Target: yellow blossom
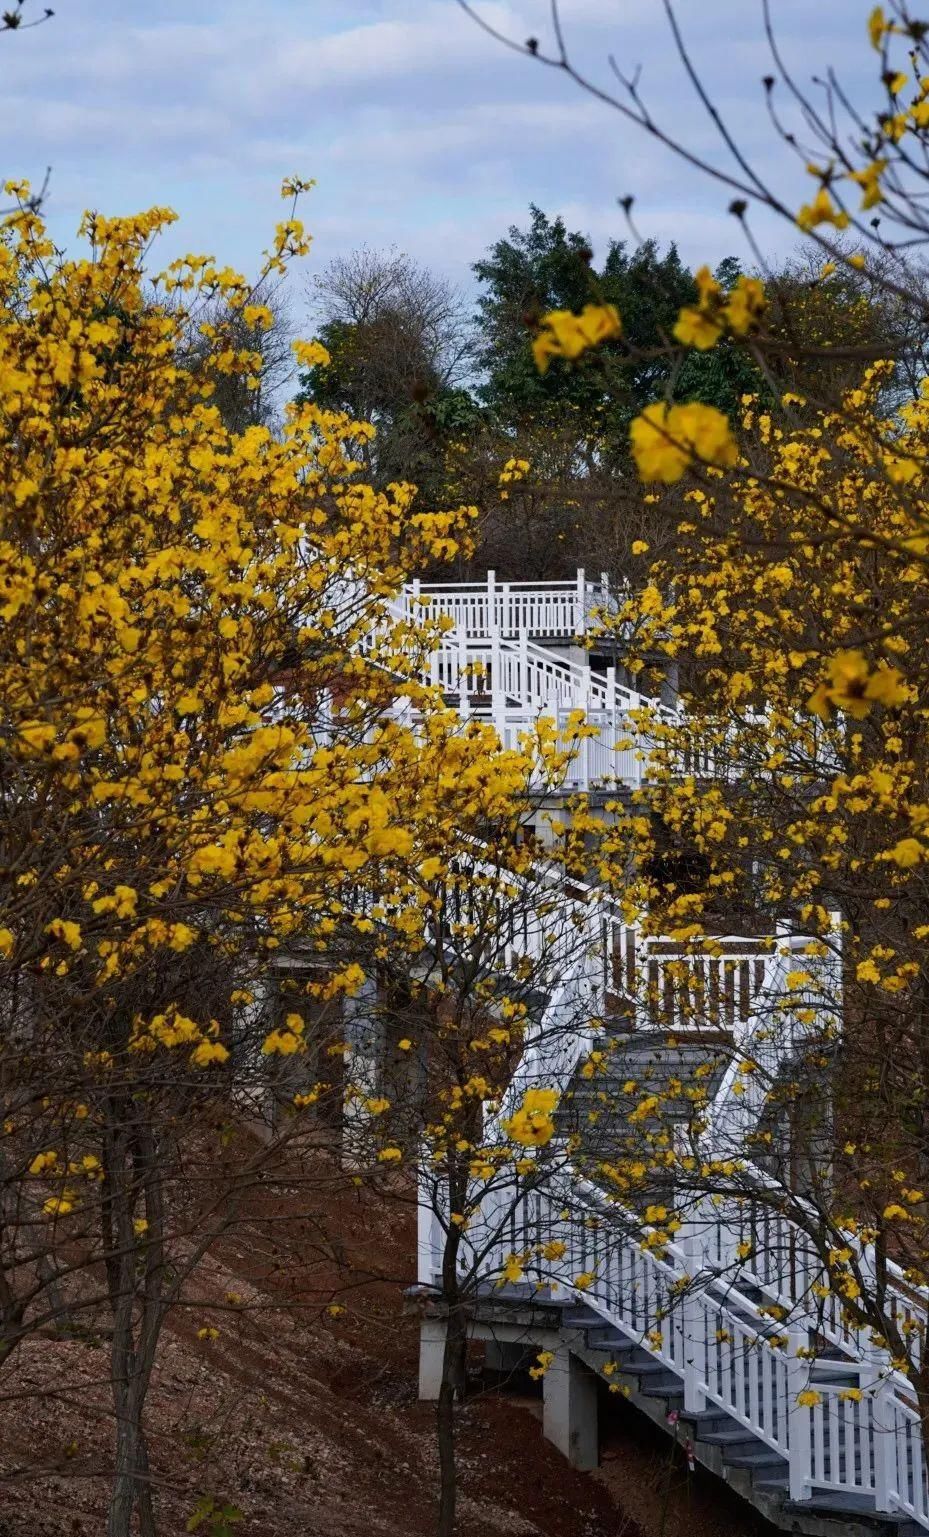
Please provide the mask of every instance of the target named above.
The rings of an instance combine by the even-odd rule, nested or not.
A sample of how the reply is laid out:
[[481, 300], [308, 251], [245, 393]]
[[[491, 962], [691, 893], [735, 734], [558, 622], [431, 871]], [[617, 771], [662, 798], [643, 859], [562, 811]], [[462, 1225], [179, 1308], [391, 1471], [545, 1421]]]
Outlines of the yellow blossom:
[[797, 215], [796, 222], [800, 229], [807, 232], [812, 230], [824, 223], [828, 223], [840, 230], [846, 228], [849, 223], [849, 213], [835, 205], [826, 187], [821, 187], [811, 204], [804, 204]]
[[532, 345], [534, 359], [540, 373], [546, 373], [552, 358], [561, 357], [573, 360], [591, 348], [621, 335], [621, 321], [616, 307], [611, 304], [586, 304], [579, 315], [567, 310], [554, 310], [543, 315], [538, 333]]
[[669, 406], [662, 402], [647, 407], [632, 423], [631, 438], [633, 454], [640, 477], [646, 481], [658, 480], [671, 483], [679, 479], [686, 469], [696, 463], [730, 468], [737, 461], [737, 449], [726, 417], [714, 407], [697, 403]]

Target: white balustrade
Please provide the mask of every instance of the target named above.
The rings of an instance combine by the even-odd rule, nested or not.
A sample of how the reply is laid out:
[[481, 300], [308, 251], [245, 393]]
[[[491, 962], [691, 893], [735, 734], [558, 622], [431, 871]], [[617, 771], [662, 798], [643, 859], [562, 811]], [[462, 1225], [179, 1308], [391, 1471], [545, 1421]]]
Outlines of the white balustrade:
[[404, 598], [412, 613], [447, 616], [472, 637], [489, 638], [495, 631], [507, 638], [516, 638], [523, 629], [533, 637], [564, 642], [588, 634], [599, 614], [616, 611], [617, 602], [604, 575], [599, 582], [590, 582], [581, 568], [573, 580], [549, 582], [498, 582], [494, 571], [489, 571], [484, 581], [469, 583], [426, 583], [416, 580], [405, 585]]
[[[496, 1191], [484, 1236], [475, 1229], [472, 1244], [483, 1246], [488, 1273], [500, 1273], [509, 1254], [519, 1255], [529, 1275], [568, 1299], [572, 1294], [681, 1379], [688, 1413], [714, 1405], [786, 1460], [791, 1498], [802, 1501], [818, 1491], [857, 1496], [877, 1511], [902, 1511], [929, 1529], [929, 1495], [918, 1412], [904, 1385], [877, 1370], [869, 1359], [816, 1361], [808, 1358], [809, 1330], [796, 1319], [786, 1331], [767, 1316], [746, 1291], [752, 1276], [727, 1278], [724, 1286], [715, 1287], [698, 1273], [687, 1237], [667, 1244], [659, 1255], [643, 1246], [641, 1220], [611, 1203], [596, 1188], [562, 1170], [549, 1181], [507, 1201]], [[564, 1245], [558, 1259], [545, 1259], [545, 1245]], [[438, 1262], [433, 1254], [430, 1280]]]
[[[646, 1245], [642, 1218], [624, 1210], [548, 1150], [532, 1189], [490, 1192], [469, 1228], [469, 1243], [489, 1276], [498, 1276], [510, 1254], [519, 1254], [528, 1275], [568, 1297], [575, 1292], [604, 1321], [635, 1341], [681, 1380], [688, 1412], [715, 1405], [786, 1460], [791, 1498], [802, 1501], [819, 1492], [854, 1496], [876, 1512], [902, 1512], [929, 1530], [929, 1492], [919, 1415], [908, 1382], [872, 1344], [869, 1330], [854, 1327], [824, 1282], [822, 1264], [809, 1232], [764, 1200], [766, 1176], [742, 1158], [739, 1165], [745, 1187], [736, 1198], [697, 1201], [680, 1233], [657, 1253]], [[588, 892], [562, 898], [578, 905], [576, 964], [563, 975], [544, 1018], [530, 1035], [497, 1119], [498, 1125], [530, 1085], [566, 1088], [592, 1038], [578, 1003], [589, 998], [591, 1010], [613, 987], [628, 995], [658, 974], [658, 995], [667, 996], [661, 973], [670, 971], [676, 989], [684, 964], [689, 1002], [676, 1015], [677, 1025], [708, 1017], [728, 1027], [734, 1068], [750, 1054], [768, 1083], [797, 1047], [796, 1007], [821, 992], [818, 1007], [833, 1013], [839, 1008], [840, 967], [836, 953], [820, 954], [817, 940], [782, 933], [762, 939], [726, 936], [687, 947], [639, 936], [600, 894]], [[743, 1137], [761, 1105], [751, 1094], [734, 1095], [728, 1074], [717, 1094], [704, 1134], [714, 1153]], [[893, 1306], [922, 1349], [929, 1297], [891, 1264], [888, 1281]], [[836, 1347], [834, 1359], [810, 1359], [809, 1344], [818, 1337]], [[432, 1283], [440, 1259], [437, 1246], [423, 1256], [422, 1281]], [[845, 1239], [863, 1268], [874, 1264], [872, 1252], [849, 1234]], [[776, 1324], [767, 1309], [776, 1302], [789, 1324]], [[809, 982], [798, 986], [796, 971], [807, 970]]]

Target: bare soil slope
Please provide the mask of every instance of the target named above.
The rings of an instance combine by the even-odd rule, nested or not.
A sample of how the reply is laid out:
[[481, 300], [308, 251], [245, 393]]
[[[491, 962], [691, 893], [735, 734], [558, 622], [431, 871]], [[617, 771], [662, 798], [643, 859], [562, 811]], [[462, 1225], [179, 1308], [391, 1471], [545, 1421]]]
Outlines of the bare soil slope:
[[[226, 1239], [201, 1278], [198, 1298], [170, 1316], [147, 1416], [160, 1537], [184, 1533], [198, 1500], [206, 1496], [242, 1511], [234, 1530], [246, 1537], [430, 1537], [434, 1527], [435, 1460], [432, 1407], [415, 1401], [417, 1318], [403, 1309], [403, 1284], [412, 1279], [415, 1237], [409, 1208], [371, 1203], [347, 1182], [326, 1216], [345, 1244], [327, 1248], [333, 1263], [321, 1258], [318, 1227], [308, 1221], [281, 1223], [286, 1194]], [[105, 1525], [106, 1482], [112, 1455], [106, 1343], [47, 1338], [27, 1343], [0, 1378], [0, 1537], [100, 1537]], [[639, 1530], [600, 1480], [573, 1472], [542, 1438], [537, 1416], [505, 1398], [479, 1395], [462, 1409], [462, 1496], [460, 1536], [639, 1537]], [[373, 1276], [366, 1284], [345, 1287], [346, 1271]], [[334, 1294], [344, 1311], [333, 1316], [326, 1308]], [[216, 1340], [200, 1339], [199, 1329], [218, 1328]]]

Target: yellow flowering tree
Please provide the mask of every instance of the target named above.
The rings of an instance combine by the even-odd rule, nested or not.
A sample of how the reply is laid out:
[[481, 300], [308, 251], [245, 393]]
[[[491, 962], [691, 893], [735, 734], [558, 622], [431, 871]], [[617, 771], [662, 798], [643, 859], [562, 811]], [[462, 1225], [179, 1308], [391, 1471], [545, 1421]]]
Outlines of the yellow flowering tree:
[[[443, 821], [443, 778], [453, 724], [416, 680], [426, 639], [387, 606], [407, 567], [455, 553], [471, 514], [420, 512], [408, 485], [375, 493], [358, 475], [368, 427], [309, 405], [292, 408], [278, 436], [258, 424], [234, 432], [213, 400], [217, 376], [254, 382], [261, 360], [216, 318], [218, 302], [251, 332], [274, 318], [242, 277], [207, 258], [191, 257], [150, 276], [147, 253], [171, 216], [164, 209], [118, 221], [89, 215], [81, 228], [89, 253], [70, 259], [52, 245], [25, 185], [7, 188], [18, 206], [0, 235], [0, 784], [0, 965], [3, 987], [3, 1203], [11, 1219], [0, 1236], [0, 1332], [5, 1360], [29, 1332], [66, 1315], [73, 1327], [110, 1306], [116, 1454], [110, 1537], [153, 1522], [141, 1412], [165, 1313], [235, 1202], [189, 1200], [196, 1179], [177, 1180], [187, 1128], [199, 1129], [203, 1172], [228, 1170], [223, 1130], [247, 1084], [260, 1085], [267, 1061], [302, 1047], [299, 1010], [266, 1030], [252, 1004], [272, 959], [289, 949], [311, 954], [302, 997], [336, 1001], [361, 987], [366, 936], [400, 916], [408, 937], [422, 921], [410, 874], [422, 835], [454, 846], [456, 823]], [[307, 238], [292, 208], [277, 230], [259, 279], [263, 283], [306, 250]], [[463, 777], [494, 754], [492, 742], [465, 737], [458, 752]], [[227, 1175], [239, 1187], [269, 1166], [268, 1149]], [[199, 327], [209, 366], [187, 367], [191, 328]], [[292, 1136], [308, 1094], [298, 1096], [278, 1144]], [[436, 726], [412, 725], [411, 699]], [[316, 357], [316, 343], [296, 343], [298, 361]]]
[[[554, 842], [543, 807], [560, 782], [578, 740], [560, 740], [544, 720], [517, 752], [495, 753], [491, 730], [473, 721], [466, 730], [481, 747], [469, 766], [461, 734], [452, 737], [441, 754], [435, 818], [417, 853], [417, 920], [408, 930], [401, 914], [388, 921], [389, 944], [378, 944], [377, 991], [370, 987], [357, 1003], [369, 1044], [368, 1072], [351, 1081], [346, 1147], [353, 1163], [390, 1201], [418, 1203], [421, 1304], [444, 1340], [435, 1388], [439, 1471], [438, 1532], [445, 1537], [454, 1533], [457, 1503], [456, 1408], [466, 1386], [466, 1355], [472, 1317], [479, 1299], [503, 1284], [528, 1281], [539, 1255], [514, 1253], [507, 1235], [519, 1204], [564, 1167], [569, 1147], [555, 1135], [560, 1083], [568, 1060], [594, 1026], [596, 905], [592, 895], [588, 912], [579, 882], [588, 866], [581, 813], [569, 833]], [[449, 840], [447, 818], [458, 828], [458, 841]]]
[[[922, 190], [929, 117], [929, 28], [906, 0], [873, 7], [863, 42], [874, 50], [877, 100], [861, 118], [834, 76], [821, 99], [806, 96], [774, 47], [765, 92], [791, 157], [798, 146], [776, 107], [786, 92], [803, 110], [809, 193], [799, 206], [785, 203], [721, 116], [690, 52], [674, 4], [666, 6], [676, 50], [731, 158], [722, 167], [649, 115], [636, 83], [617, 72], [614, 92], [595, 85], [573, 62], [568, 28], [555, 5], [553, 38], [533, 40], [526, 53], [566, 74], [712, 178], [749, 234], [758, 207], [778, 216], [820, 251], [812, 282], [826, 293], [837, 277], [859, 278], [900, 317], [899, 347], [883, 354], [853, 327], [845, 339], [784, 334], [762, 269], [725, 294], [704, 269], [697, 302], [682, 309], [669, 342], [682, 358], [726, 343], [746, 349], [763, 369], [786, 355], [811, 359], [811, 389], [776, 400], [776, 412], [747, 396], [740, 422], [670, 393], [632, 424], [632, 450], [651, 505], [666, 518], [661, 555], [642, 547], [638, 589], [622, 620], [635, 629], [630, 663], [644, 678], [655, 661], [679, 679], [681, 714], [643, 723], [655, 741], [650, 782], [616, 827], [616, 853], [635, 873], [622, 887], [629, 908], [685, 943], [739, 922], [809, 936], [809, 947], [783, 979], [793, 1052], [773, 1070], [764, 1040], [740, 1063], [731, 1094], [755, 1106], [740, 1155], [715, 1163], [697, 1134], [685, 1148], [665, 1135], [666, 1154], [685, 1202], [706, 1192], [770, 1205], [803, 1232], [823, 1275], [802, 1305], [827, 1309], [908, 1378], [927, 1434], [929, 1399], [925, 1374], [926, 1294], [907, 1291], [929, 1283], [929, 1232], [925, 1223], [927, 843], [929, 820], [926, 737], [929, 516], [925, 495], [929, 385], [903, 356], [904, 337], [924, 334], [924, 261], [929, 232]], [[596, 346], [599, 339], [579, 315], [569, 345]], [[747, 1158], [766, 1176], [750, 1179]], [[848, 386], [856, 361], [861, 385]], [[793, 1121], [795, 1138], [778, 1136]]]

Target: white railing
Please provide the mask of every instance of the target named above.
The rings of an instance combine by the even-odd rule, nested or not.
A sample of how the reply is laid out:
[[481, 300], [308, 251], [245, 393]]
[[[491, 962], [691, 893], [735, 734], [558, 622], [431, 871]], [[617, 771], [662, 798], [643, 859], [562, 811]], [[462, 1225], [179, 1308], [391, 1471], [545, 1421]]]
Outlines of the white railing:
[[469, 583], [431, 583], [414, 580], [404, 587], [404, 596], [412, 611], [431, 615], [444, 614], [473, 637], [488, 637], [495, 632], [512, 639], [523, 629], [534, 637], [565, 642], [587, 634], [596, 625], [598, 614], [616, 611], [617, 598], [610, 590], [608, 578], [602, 574], [599, 582], [591, 582], [580, 568], [574, 580], [553, 582], [498, 582], [494, 571], [489, 571], [484, 581]]
[[[723, 935], [704, 937], [691, 945], [659, 936], [643, 936], [637, 926], [626, 923], [617, 905], [605, 900], [600, 906], [600, 935], [598, 951], [601, 960], [603, 993], [614, 1001], [625, 999], [634, 1004], [638, 1028], [660, 1028], [675, 1036], [691, 1031], [721, 1032], [737, 1040], [757, 1008], [758, 996], [771, 987], [778, 956], [776, 936]], [[641, 748], [633, 750], [629, 776], [643, 778], [648, 759]]]
[[[646, 747], [636, 736], [633, 725], [619, 711], [615, 716], [607, 712], [592, 711], [585, 715], [583, 733], [579, 732], [576, 714], [570, 710], [544, 711], [544, 717], [554, 725], [569, 757], [562, 769], [556, 788], [569, 792], [614, 786], [639, 787], [644, 783], [648, 760]], [[503, 747], [509, 750], [524, 750], [531, 745], [542, 717], [542, 712], [506, 707], [492, 716], [492, 723]], [[536, 783], [548, 782], [549, 771], [540, 763]], [[587, 727], [596, 730], [596, 735], [591, 735]]]
[[[904, 1383], [886, 1374], [875, 1352], [866, 1350], [858, 1360], [809, 1360], [810, 1330], [802, 1316], [781, 1327], [747, 1293], [751, 1275], [728, 1277], [722, 1286], [701, 1275], [702, 1246], [690, 1225], [656, 1254], [644, 1243], [649, 1231], [636, 1216], [609, 1202], [599, 1190], [564, 1169], [507, 1203], [496, 1193], [489, 1203], [487, 1232], [472, 1221], [470, 1241], [488, 1275], [500, 1274], [510, 1255], [518, 1256], [528, 1276], [565, 1298], [578, 1297], [602, 1320], [667, 1367], [682, 1383], [685, 1412], [697, 1413], [713, 1405], [786, 1460], [791, 1498], [800, 1502], [819, 1492], [858, 1496], [877, 1512], [902, 1511], [929, 1529], [929, 1495], [919, 1415]], [[437, 1275], [439, 1226], [421, 1225], [421, 1280], [429, 1285]], [[798, 1401], [811, 1391], [812, 1402]]]
[[[556, 1177], [511, 1202], [503, 1213], [495, 1202], [496, 1231], [484, 1247], [484, 1262], [490, 1272], [502, 1270], [510, 1254], [519, 1256], [529, 1274], [569, 1299], [583, 1285], [582, 1300], [609, 1325], [636, 1342], [682, 1381], [686, 1411], [699, 1412], [711, 1403], [728, 1413], [754, 1435], [789, 1459], [793, 1400], [808, 1376], [809, 1364], [783, 1350], [775, 1326], [750, 1299], [729, 1288], [727, 1294], [689, 1288], [695, 1271], [688, 1241], [666, 1243], [658, 1255], [643, 1245], [642, 1220], [611, 1203], [593, 1186], [574, 1177], [569, 1185]], [[554, 1243], [564, 1248], [556, 1260], [546, 1258], [546, 1248]], [[473, 1244], [484, 1241], [475, 1231]]]
[[445, 693], [458, 695], [469, 712], [492, 708], [497, 699], [536, 708], [594, 709], [638, 708], [646, 704], [660, 710], [658, 703], [617, 682], [615, 667], [599, 675], [588, 665], [557, 656], [532, 642], [525, 627], [510, 637], [495, 629], [489, 636], [475, 636], [460, 626], [453, 632], [448, 632], [430, 658], [430, 682], [441, 687]]
[[[766, 1205], [761, 1187], [767, 1178], [743, 1158], [738, 1162], [746, 1187], [731, 1200], [696, 1201], [675, 1240], [648, 1247], [649, 1229], [567, 1166], [559, 1166], [550, 1149], [532, 1178], [532, 1186], [508, 1201], [492, 1191], [469, 1226], [469, 1242], [488, 1277], [498, 1275], [515, 1253], [531, 1276], [565, 1294], [580, 1296], [605, 1323], [621, 1330], [682, 1381], [685, 1409], [693, 1413], [713, 1404], [786, 1460], [792, 1499], [802, 1501], [817, 1492], [856, 1496], [876, 1512], [902, 1512], [929, 1530], [929, 1496], [920, 1418], [906, 1379], [875, 1349], [868, 1330], [851, 1325], [837, 1298], [824, 1294], [823, 1265], [810, 1236], [799, 1224]], [[741, 1003], [729, 1008], [733, 1069], [751, 1056], [768, 1084], [797, 1048], [796, 1007], [809, 1005], [812, 989], [823, 994], [818, 1007], [835, 1012], [841, 980], [838, 958], [813, 939], [783, 934], [755, 941], [730, 937], [708, 942], [710, 952], [685, 954], [668, 940], [643, 940], [608, 904], [586, 906], [584, 959], [550, 1000], [554, 1014], [567, 1009], [560, 1032], [550, 1017], [528, 1039], [497, 1122], [527, 1088], [540, 1083], [566, 1088], [590, 1040], [589, 1031], [571, 1025], [580, 986], [596, 1001], [612, 984], [639, 986], [651, 967], [672, 972], [677, 987], [681, 962], [702, 968], [699, 1001], [714, 996], [714, 983], [737, 967], [746, 979]], [[734, 1095], [732, 1074], [727, 1073], [715, 1100], [703, 1139], [730, 1152], [758, 1116], [764, 1097], [752, 1091]], [[890, 1266], [890, 1290], [903, 1322], [911, 1322], [923, 1340], [929, 1296]], [[439, 1266], [441, 1223], [428, 1213], [420, 1224], [420, 1280], [432, 1285]], [[839, 1359], [811, 1359], [810, 1342], [824, 1338], [841, 1352]], [[843, 1235], [863, 1266], [874, 1265], [873, 1254], [850, 1235]], [[787, 1317], [787, 1324], [774, 1322], [767, 1309], [775, 1301]], [[692, 1020], [700, 1014], [691, 1002], [678, 1018]], [[735, 996], [716, 982], [715, 997]], [[751, 1179], [759, 1181], [758, 1200], [751, 1197]], [[806, 970], [806, 985], [789, 974]]]
[[[655, 697], [644, 695], [618, 681], [614, 666], [598, 673], [588, 664], [557, 656], [530, 641], [525, 629], [513, 640], [498, 634], [476, 639], [461, 629], [446, 634], [429, 658], [428, 681], [453, 700], [463, 719], [476, 716], [490, 720], [507, 747], [518, 745], [519, 733], [527, 731], [542, 715], [554, 721], [562, 732], [572, 716], [597, 729], [595, 734], [579, 745], [576, 761], [564, 784], [570, 790], [617, 784], [641, 785], [654, 749], [661, 744], [661, 725], [681, 726], [681, 717]], [[702, 746], [696, 737], [684, 747], [663, 745], [661, 756], [678, 775], [710, 776], [718, 771], [729, 775], [729, 766], [717, 762], [714, 749]]]
[[[421, 600], [446, 590], [439, 584], [426, 590], [412, 583], [401, 598], [383, 601], [383, 618], [361, 646], [373, 654], [379, 636], [394, 627], [409, 627], [411, 635], [421, 630], [420, 656], [410, 663], [423, 679], [444, 694], [465, 721], [474, 716], [491, 722], [506, 748], [518, 748], [543, 717], [555, 723], [559, 733], [578, 744], [574, 760], [566, 770], [560, 789], [568, 793], [615, 786], [640, 787], [660, 735], [659, 724], [681, 725], [679, 714], [656, 698], [645, 695], [618, 681], [616, 667], [595, 671], [587, 654], [582, 662], [537, 645], [530, 636], [546, 632], [538, 609], [534, 624], [527, 624], [519, 583], [507, 589], [518, 596], [502, 610], [492, 581], [471, 591], [457, 584], [448, 586], [449, 604], [434, 606]], [[670, 759], [673, 772], [705, 777], [727, 768], [696, 740], [683, 747], [663, 748], [662, 760]], [[577, 615], [578, 593], [572, 584], [548, 584], [551, 590], [545, 600], [549, 628], [559, 634], [569, 607]], [[607, 595], [593, 584], [584, 584], [586, 624]], [[441, 634], [426, 627], [443, 617], [455, 626]], [[535, 604], [542, 588], [525, 586]], [[593, 732], [578, 732], [581, 715]]]
[[[518, 749], [543, 717], [554, 723], [561, 737], [578, 738], [573, 760], [566, 768], [562, 788], [569, 791], [616, 785], [637, 787], [643, 784], [651, 750], [649, 720], [671, 719], [674, 715], [657, 701], [618, 683], [614, 667], [599, 675], [587, 665], [557, 657], [530, 642], [524, 629], [515, 641], [495, 633], [487, 640], [474, 640], [462, 631], [447, 634], [429, 658], [429, 682], [451, 697], [464, 720], [474, 716], [490, 720], [506, 749]], [[682, 770], [706, 772], [706, 763], [682, 764]]]

